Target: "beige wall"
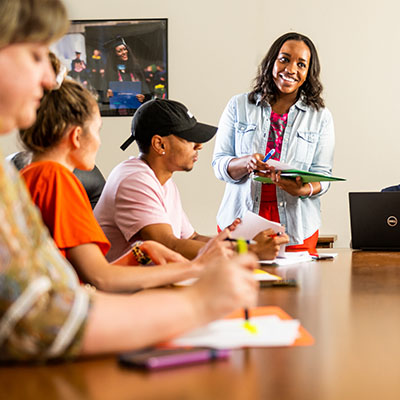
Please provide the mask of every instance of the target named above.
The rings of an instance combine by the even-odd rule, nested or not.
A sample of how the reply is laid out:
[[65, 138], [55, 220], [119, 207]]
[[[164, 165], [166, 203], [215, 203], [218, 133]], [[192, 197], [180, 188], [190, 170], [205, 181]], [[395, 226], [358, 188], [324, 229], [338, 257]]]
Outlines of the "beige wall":
[[[170, 98], [180, 100], [188, 106], [200, 121], [216, 124], [230, 96], [248, 90], [259, 62], [274, 39], [286, 31], [295, 30], [310, 36], [318, 48], [322, 66], [322, 77], [327, 105], [333, 113], [336, 131], [336, 145], [334, 175], [348, 178], [346, 183], [334, 183], [322, 200], [323, 234], [338, 234], [337, 247], [347, 247], [350, 239], [347, 192], [352, 191], [374, 191], [386, 186], [399, 183], [399, 148], [400, 82], [398, 68], [400, 64], [400, 30], [397, 19], [400, 12], [400, 4], [397, 0], [335, 1], [314, 0], [275, 2], [260, 0], [201, 0], [154, 0], [150, 1], [122, 0], [105, 1], [91, 0], [66, 0], [71, 19], [169, 18], [169, 74]], [[175, 173], [174, 178], [179, 186], [186, 212], [198, 232], [208, 234], [215, 233], [215, 217], [225, 186], [216, 179], [210, 166], [213, 147], [212, 142], [207, 144], [200, 154], [200, 159], [191, 173]], [[103, 144], [98, 156], [98, 166], [107, 175], [113, 166], [129, 155], [119, 150], [119, 146], [129, 133], [130, 118], [103, 118], [102, 140]], [[15, 150], [15, 135], [0, 139], [0, 144], [5, 154]]]

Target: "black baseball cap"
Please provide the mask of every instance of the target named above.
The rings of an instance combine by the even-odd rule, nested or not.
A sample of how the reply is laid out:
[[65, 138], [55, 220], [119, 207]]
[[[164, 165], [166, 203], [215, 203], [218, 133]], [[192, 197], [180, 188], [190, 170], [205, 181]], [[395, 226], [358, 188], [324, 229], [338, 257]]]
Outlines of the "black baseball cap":
[[165, 136], [172, 134], [191, 142], [200, 143], [204, 143], [210, 140], [216, 133], [217, 127], [197, 122], [196, 118], [190, 112], [183, 104], [173, 100], [155, 99], [142, 104], [136, 111], [133, 117], [131, 127], [131, 136], [119, 147], [124, 150], [135, 140], [156, 135]]

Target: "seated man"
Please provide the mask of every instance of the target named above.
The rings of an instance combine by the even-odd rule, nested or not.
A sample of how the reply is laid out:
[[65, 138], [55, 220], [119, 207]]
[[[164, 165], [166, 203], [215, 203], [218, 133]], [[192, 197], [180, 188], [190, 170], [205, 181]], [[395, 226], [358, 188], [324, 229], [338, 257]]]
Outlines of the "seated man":
[[[127, 251], [133, 242], [140, 240], [153, 240], [159, 242], [190, 259], [194, 258], [198, 252], [210, 238], [197, 233], [190, 223], [182, 207], [178, 189], [171, 178], [175, 171], [190, 171], [197, 160], [202, 144], [210, 140], [216, 133], [215, 127], [199, 123], [183, 104], [174, 101], [156, 99], [143, 104], [136, 112], [132, 121], [131, 137], [120, 147], [124, 150], [136, 139], [140, 152], [139, 157], [132, 157], [116, 166], [109, 176], [101, 196], [94, 210], [97, 219], [112, 245], [107, 257], [111, 262]], [[279, 248], [279, 244], [287, 242], [287, 236], [273, 237], [264, 234], [256, 244], [250, 246], [250, 250], [255, 251], [260, 258], [274, 258]]]

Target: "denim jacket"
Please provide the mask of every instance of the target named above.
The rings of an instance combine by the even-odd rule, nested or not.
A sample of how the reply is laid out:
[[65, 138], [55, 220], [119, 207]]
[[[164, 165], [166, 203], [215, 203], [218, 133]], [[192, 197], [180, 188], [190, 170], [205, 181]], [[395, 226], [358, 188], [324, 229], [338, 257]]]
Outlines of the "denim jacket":
[[[235, 218], [243, 216], [248, 209], [258, 214], [260, 206], [261, 194], [261, 183], [253, 180], [247, 175], [239, 180], [232, 179], [227, 170], [229, 163], [232, 159], [255, 153], [264, 153], [266, 149], [270, 127], [271, 106], [261, 107], [259, 98], [256, 104], [251, 104], [248, 100], [248, 93], [235, 96], [230, 100], [221, 117], [218, 128], [212, 164], [217, 178], [226, 182], [225, 193], [217, 217], [217, 223], [222, 229], [230, 224]], [[327, 108], [323, 108], [317, 111], [299, 99], [289, 110], [287, 124], [284, 134], [280, 161], [290, 164], [294, 168], [327, 175], [331, 175], [334, 149], [334, 128], [331, 114]], [[277, 202], [281, 225], [285, 226], [290, 239], [290, 244], [300, 244], [319, 229], [321, 222], [319, 197], [329, 189], [329, 182], [321, 182], [321, 192], [308, 198], [293, 196], [277, 187]]]

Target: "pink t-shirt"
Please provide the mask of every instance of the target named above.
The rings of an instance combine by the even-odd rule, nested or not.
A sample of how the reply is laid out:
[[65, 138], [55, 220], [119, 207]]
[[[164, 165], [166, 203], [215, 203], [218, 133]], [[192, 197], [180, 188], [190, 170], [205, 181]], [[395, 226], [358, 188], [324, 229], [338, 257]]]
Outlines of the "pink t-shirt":
[[188, 238], [195, 232], [183, 210], [178, 189], [171, 178], [162, 186], [151, 168], [143, 160], [133, 157], [117, 165], [109, 176], [100, 198], [94, 210], [96, 218], [111, 244], [111, 248], [107, 255], [108, 261], [113, 261], [127, 251], [135, 241], [141, 239], [138, 232], [146, 226], [154, 224], [170, 224], [174, 234], [177, 238]]

